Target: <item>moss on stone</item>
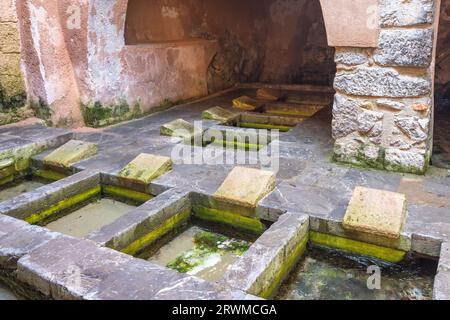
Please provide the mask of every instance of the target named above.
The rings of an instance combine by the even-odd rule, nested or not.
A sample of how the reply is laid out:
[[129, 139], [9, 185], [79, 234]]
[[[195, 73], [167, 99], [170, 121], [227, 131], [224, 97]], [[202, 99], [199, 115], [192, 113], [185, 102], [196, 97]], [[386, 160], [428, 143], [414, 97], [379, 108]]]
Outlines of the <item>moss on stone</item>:
[[191, 216], [191, 212], [189, 208], [188, 208], [168, 219], [162, 224], [150, 232], [134, 241], [121, 251], [126, 254], [133, 255], [133, 256], [153, 243], [171, 231], [176, 229], [187, 222]]
[[141, 203], [147, 202], [153, 198], [153, 196], [149, 194], [136, 191], [127, 188], [115, 186], [108, 185], [104, 185], [103, 187], [102, 185], [102, 190], [105, 195], [109, 195], [111, 196], [134, 201]]
[[4, 185], [13, 181], [14, 181], [14, 175], [13, 175], [3, 178], [0, 179], [0, 186]]
[[31, 101], [30, 104], [31, 109], [33, 110], [37, 117], [43, 120], [44, 120], [47, 125], [52, 126], [53, 124], [51, 119], [52, 117], [53, 112], [50, 107], [44, 100], [40, 98], [38, 101]]
[[103, 105], [101, 102], [97, 101], [91, 104], [81, 104], [80, 108], [86, 125], [95, 128], [108, 126], [119, 122], [126, 121], [139, 117], [143, 114], [140, 107], [139, 103], [136, 103], [132, 109], [126, 100], [121, 100], [116, 103], [108, 105]]
[[67, 177], [67, 175], [56, 171], [50, 170], [39, 169], [35, 169], [34, 171], [33, 169], [33, 176], [40, 177], [38, 178], [43, 178], [47, 180], [56, 181], [63, 179]]
[[265, 231], [265, 227], [263, 223], [259, 220], [255, 218], [246, 217], [237, 214], [216, 209], [209, 208], [202, 206], [194, 206], [193, 209], [194, 215], [198, 218], [210, 222], [214, 222], [223, 224], [231, 227], [237, 230], [256, 235], [261, 235]]
[[31, 224], [37, 224], [41, 223], [48, 218], [59, 213], [64, 210], [68, 209], [93, 197], [101, 193], [101, 188], [100, 185], [81, 193], [63, 200], [45, 210], [35, 214], [30, 215], [25, 221]]
[[333, 248], [343, 250], [349, 252], [363, 255], [377, 258], [388, 262], [395, 263], [401, 262], [406, 256], [406, 252], [399, 250], [375, 245], [361, 242], [341, 237], [310, 231], [310, 239], [311, 243], [319, 245]]
[[244, 143], [234, 140], [235, 141], [221, 140], [214, 140], [212, 144], [215, 145], [225, 148], [229, 148], [238, 149], [249, 151], [258, 151], [264, 146], [257, 144]]
[[264, 288], [259, 292], [251, 292], [265, 299], [269, 299], [273, 297], [277, 292], [282, 283], [289, 275], [292, 270], [301, 258], [305, 251], [309, 240], [307, 235], [304, 238], [295, 249], [287, 258], [276, 272], [273, 277], [271, 282], [266, 284], [268, 286]]

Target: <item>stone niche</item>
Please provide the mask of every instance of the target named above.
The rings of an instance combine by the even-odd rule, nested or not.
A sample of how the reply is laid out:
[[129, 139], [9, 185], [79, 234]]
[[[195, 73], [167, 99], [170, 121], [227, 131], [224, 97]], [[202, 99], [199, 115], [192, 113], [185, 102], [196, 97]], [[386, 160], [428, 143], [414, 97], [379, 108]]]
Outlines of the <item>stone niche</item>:
[[26, 96], [24, 83], [20, 67], [20, 40], [17, 15], [16, 13], [15, 0], [2, 0], [0, 3], [0, 125], [20, 120], [29, 115], [30, 111], [24, 108], [26, 100]]
[[337, 43], [335, 58], [337, 69], [334, 85], [337, 92], [334, 103], [332, 128], [335, 141], [335, 159], [344, 162], [402, 172], [422, 173], [426, 171], [432, 151], [433, 85], [435, 54], [435, 43], [440, 0], [379, 0], [378, 5], [378, 39], [374, 47], [341, 46]]

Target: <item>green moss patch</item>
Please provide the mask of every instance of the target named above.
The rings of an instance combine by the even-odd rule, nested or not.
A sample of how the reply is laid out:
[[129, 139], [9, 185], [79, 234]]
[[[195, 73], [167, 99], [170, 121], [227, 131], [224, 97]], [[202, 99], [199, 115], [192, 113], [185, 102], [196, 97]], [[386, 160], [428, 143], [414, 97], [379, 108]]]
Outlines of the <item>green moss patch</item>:
[[314, 244], [332, 248], [338, 249], [349, 252], [377, 258], [388, 262], [395, 263], [401, 262], [406, 256], [406, 252], [399, 250], [379, 246], [372, 244], [365, 243], [336, 236], [316, 232], [310, 231], [310, 241]]
[[135, 201], [135, 202], [142, 203], [146, 202], [152, 199], [153, 197], [152, 195], [136, 191], [126, 188], [115, 186], [108, 185], [104, 185], [103, 187], [102, 185], [102, 192], [106, 195], [113, 196], [111, 197], [117, 198]]
[[248, 217], [242, 216], [237, 214], [216, 209], [209, 208], [202, 206], [194, 206], [193, 208], [194, 216], [202, 220], [210, 222], [214, 222], [226, 225], [231, 227], [239, 231], [241, 231], [255, 235], [261, 235], [266, 229], [263, 223], [259, 220], [255, 218]]

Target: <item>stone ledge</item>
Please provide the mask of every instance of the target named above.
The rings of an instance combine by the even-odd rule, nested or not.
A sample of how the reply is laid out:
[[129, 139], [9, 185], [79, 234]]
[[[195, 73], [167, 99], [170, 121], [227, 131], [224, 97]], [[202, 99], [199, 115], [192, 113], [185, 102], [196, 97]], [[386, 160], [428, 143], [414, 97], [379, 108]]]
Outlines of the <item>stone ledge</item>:
[[92, 143], [81, 141], [75, 140], [71, 140], [65, 144], [54, 151], [44, 158], [44, 164], [61, 168], [68, 168], [75, 163], [79, 162], [88, 158], [96, 154], [97, 152], [97, 145]]
[[309, 225], [309, 216], [296, 213], [286, 213], [280, 217], [280, 219], [254, 243], [241, 259], [228, 268], [221, 281], [223, 283], [251, 294], [267, 298], [271, 298], [285, 277], [287, 277], [305, 249], [308, 241]]

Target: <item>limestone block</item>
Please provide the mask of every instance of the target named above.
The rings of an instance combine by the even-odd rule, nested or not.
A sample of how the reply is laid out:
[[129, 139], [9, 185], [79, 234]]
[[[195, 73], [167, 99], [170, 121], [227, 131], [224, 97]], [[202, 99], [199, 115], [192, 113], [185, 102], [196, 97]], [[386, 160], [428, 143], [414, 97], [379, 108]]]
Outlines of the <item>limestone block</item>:
[[422, 142], [428, 139], [428, 135], [427, 133], [429, 126], [430, 119], [419, 119], [419, 117], [413, 116], [406, 116], [396, 115], [394, 119], [395, 125], [405, 134], [411, 139], [418, 142]]
[[356, 187], [351, 200], [348, 206], [343, 222], [344, 228], [350, 231], [362, 232], [394, 239], [398, 239], [402, 231], [406, 218], [407, 212], [406, 195], [382, 190], [370, 189], [362, 187]]
[[88, 158], [96, 154], [97, 152], [97, 144], [76, 140], [72, 140], [60, 147], [44, 158], [44, 163], [48, 165], [64, 168], [69, 168], [73, 164]]
[[429, 66], [432, 60], [433, 42], [433, 29], [410, 29], [392, 30], [389, 29], [381, 31], [378, 48], [375, 52], [373, 57], [375, 62], [380, 65], [387, 66], [422, 67], [426, 67]]
[[249, 168], [239, 167], [235, 167], [219, 188], [214, 195], [215, 198], [222, 201], [246, 207], [255, 208], [260, 200], [269, 194], [275, 187], [276, 181], [276, 177], [273, 172]]
[[358, 119], [357, 119], [359, 110], [362, 103], [360, 100], [352, 99], [336, 93], [333, 109], [332, 131], [334, 139], [345, 137], [358, 129]]
[[365, 110], [358, 115], [358, 130], [362, 133], [366, 134], [370, 132], [375, 126], [378, 122], [384, 118], [384, 114], [381, 112], [366, 110]]
[[182, 138], [188, 140], [193, 138], [196, 132], [196, 129], [193, 124], [190, 123], [182, 119], [178, 119], [163, 125], [160, 129], [161, 135], [177, 137]]
[[366, 50], [362, 49], [354, 48], [338, 48], [336, 49], [335, 58], [335, 62], [339, 64], [351, 65], [352, 66], [364, 64], [368, 62], [368, 56]]
[[207, 110], [203, 112], [202, 117], [203, 119], [208, 120], [213, 120], [222, 122], [222, 123], [230, 121], [238, 115], [237, 113], [217, 106]]
[[233, 100], [233, 107], [237, 109], [248, 111], [254, 111], [262, 107], [263, 103], [247, 96], [243, 96]]
[[441, 300], [446, 301], [450, 300], [450, 272], [448, 271], [439, 271], [435, 278], [433, 289], [433, 299], [436, 300]]
[[282, 92], [279, 90], [264, 88], [259, 88], [256, 93], [257, 99], [268, 101], [277, 101], [281, 99], [284, 96]]
[[148, 154], [143, 153], [138, 156], [131, 162], [119, 172], [119, 176], [128, 179], [147, 184], [166, 173], [172, 169], [172, 162], [171, 158]]
[[432, 24], [434, 17], [435, 0], [411, 0], [407, 1], [401, 0], [380, 0], [380, 11], [379, 13], [381, 26], [386, 27], [405, 26], [409, 26], [421, 24]]
[[408, 172], [415, 173], [423, 173], [427, 167], [425, 155], [417, 152], [407, 151], [400, 150], [395, 148], [387, 148], [385, 155], [385, 163], [386, 169], [396, 171]]
[[432, 89], [432, 81], [427, 77], [419, 77], [401, 74], [397, 71], [391, 68], [371, 67], [362, 66], [351, 72], [338, 72], [335, 78], [335, 89], [349, 95], [380, 97], [416, 97], [430, 94]]

